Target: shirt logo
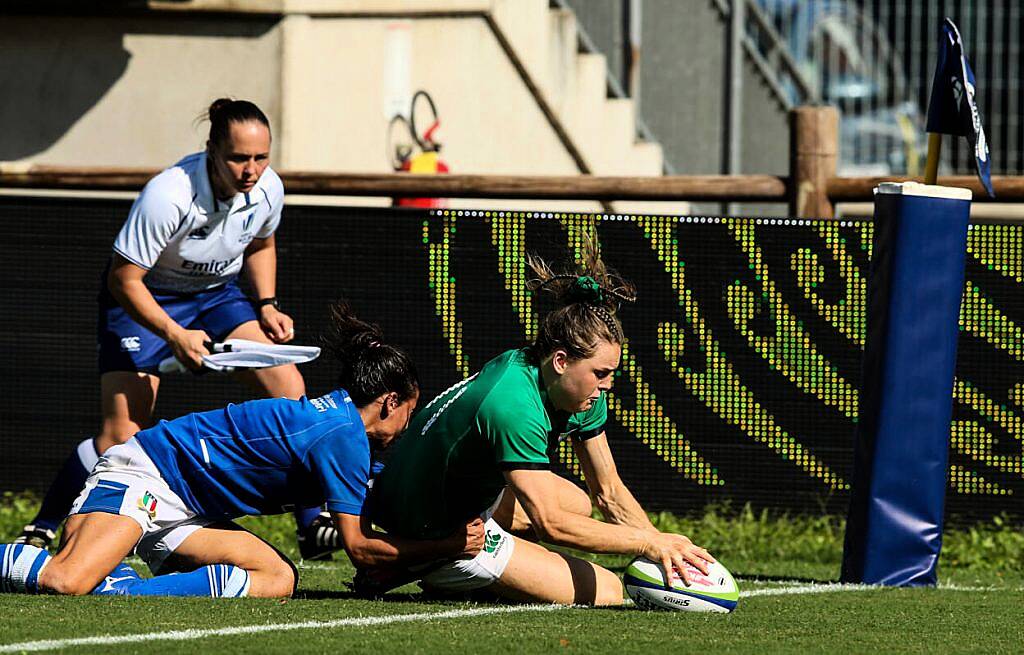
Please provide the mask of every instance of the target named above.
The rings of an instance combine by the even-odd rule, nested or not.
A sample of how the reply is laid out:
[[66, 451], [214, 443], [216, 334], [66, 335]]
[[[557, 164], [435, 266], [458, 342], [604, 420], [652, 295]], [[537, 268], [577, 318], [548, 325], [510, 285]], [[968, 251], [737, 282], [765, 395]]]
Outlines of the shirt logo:
[[209, 226], [203, 226], [191, 231], [187, 236], [187, 239], [191, 239], [200, 240], [205, 239], [209, 236], [210, 228]]
[[138, 500], [138, 507], [144, 511], [146, 511], [149, 516], [150, 520], [154, 520], [156, 515], [157, 499], [151, 495], [151, 493], [147, 491]]
[[251, 232], [251, 228], [254, 220], [255, 212], [248, 215], [242, 222], [242, 227], [243, 231], [238, 238], [238, 243], [248, 243], [253, 240], [253, 236]]
[[186, 271], [188, 276], [218, 275], [230, 266], [235, 260], [234, 259], [218, 260], [207, 262], [199, 262], [183, 259], [182, 261], [181, 268]]
[[105, 579], [103, 587], [100, 591], [100, 593], [106, 593], [115, 592], [121, 595], [126, 595], [127, 590], [118, 586], [118, 583], [128, 580], [134, 580], [139, 579], [134, 576], [114, 577], [108, 575]]
[[485, 532], [485, 543], [483, 548], [486, 553], [493, 554], [498, 550], [499, 550], [503, 542], [503, 538], [502, 534], [489, 531]]
[[138, 352], [141, 348], [141, 338], [138, 336], [130, 336], [121, 338], [120, 343], [120, 348], [122, 352]]
[[319, 412], [324, 412], [330, 409], [337, 409], [337, 406], [333, 398], [329, 394], [318, 398], [311, 399], [310, 402]]

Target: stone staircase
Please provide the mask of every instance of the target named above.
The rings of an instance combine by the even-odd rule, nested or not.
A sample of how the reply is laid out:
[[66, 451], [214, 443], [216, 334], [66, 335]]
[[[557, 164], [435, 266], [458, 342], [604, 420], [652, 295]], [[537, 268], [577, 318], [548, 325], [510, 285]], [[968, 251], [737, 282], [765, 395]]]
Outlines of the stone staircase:
[[606, 175], [657, 176], [662, 174], [663, 162], [661, 146], [657, 143], [638, 139], [635, 102], [627, 98], [609, 97], [609, 84], [606, 61], [604, 55], [580, 51], [576, 17], [570, 9], [549, 6], [548, 0], [492, 0], [491, 15], [497, 28], [504, 34], [528, 74], [536, 84], [537, 92], [548, 105], [580, 154], [586, 173]]

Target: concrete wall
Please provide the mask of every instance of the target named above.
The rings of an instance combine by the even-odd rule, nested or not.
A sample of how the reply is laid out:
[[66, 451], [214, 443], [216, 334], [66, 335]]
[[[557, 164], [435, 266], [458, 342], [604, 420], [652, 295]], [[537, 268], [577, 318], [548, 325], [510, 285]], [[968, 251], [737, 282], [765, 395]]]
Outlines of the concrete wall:
[[[197, 0], [189, 4], [167, 3], [160, 13], [102, 17], [2, 16], [4, 38], [0, 43], [0, 91], [6, 100], [0, 107], [0, 161], [40, 164], [162, 167], [203, 146], [208, 126], [196, 119], [214, 98], [226, 95], [254, 100], [269, 114], [274, 132], [273, 164], [279, 168], [347, 172], [390, 172], [385, 150], [388, 100], [393, 96], [388, 67], [395, 46], [389, 36], [397, 23], [409, 34], [408, 88], [429, 90], [441, 112], [443, 155], [454, 173], [574, 175], [580, 171], [487, 21], [475, 12], [489, 14], [595, 174], [650, 175], [661, 171], [658, 145], [634, 146], [631, 102], [605, 100], [604, 60], [575, 55], [575, 22], [549, 10], [547, 0], [420, 0], [415, 6], [396, 0], [324, 0], [262, 0], [250, 4], [227, 0]], [[505, 206], [559, 209], [599, 209], [597, 203], [501, 202]], [[628, 204], [617, 209], [679, 211], [685, 204], [647, 205]], [[495, 205], [494, 201], [460, 201], [459, 206]]]
[[[254, 100], [269, 115], [275, 132], [274, 165], [284, 168], [346, 172], [389, 172], [386, 155], [385, 72], [388, 27], [394, 19], [322, 18], [305, 16], [228, 18], [199, 16], [163, 17], [100, 18], [4, 17], [5, 37], [0, 43], [0, 130], [0, 160], [71, 165], [163, 166], [203, 146], [208, 126], [194, 120], [216, 96], [227, 95]], [[578, 171], [482, 18], [439, 19], [408, 20], [412, 40], [411, 89], [428, 89], [442, 114], [443, 155], [455, 172], [570, 174]]]
[[[458, 172], [528, 174], [571, 174], [577, 170], [482, 18], [438, 19], [411, 20], [412, 56], [410, 71], [412, 89], [428, 89], [442, 117], [443, 158]], [[288, 138], [282, 163], [289, 168], [360, 172], [386, 172], [390, 170], [385, 151], [385, 73], [388, 19], [291, 17], [284, 18], [283, 30], [289, 65], [286, 72], [284, 133]]]
[[724, 147], [722, 137], [726, 119], [723, 80], [727, 65], [726, 26], [708, 2], [690, 0], [683, 11], [682, 4], [671, 0], [646, 0], [643, 5], [641, 77], [641, 105], [644, 118], [663, 146], [666, 158], [679, 174], [710, 174], [722, 172]]
[[625, 87], [627, 63], [625, 53], [628, 43], [623, 5], [623, 0], [569, 0], [568, 4], [577, 16], [578, 23], [606, 58], [608, 68]]
[[[275, 131], [274, 163], [280, 167], [348, 172], [390, 172], [385, 152], [387, 31], [397, 18], [335, 18], [295, 14], [228, 17], [195, 12], [190, 15], [91, 18], [4, 16], [0, 55], [0, 130], [0, 160], [75, 165], [161, 166], [203, 146], [207, 127], [194, 121], [214, 97], [229, 95], [253, 100], [267, 112]], [[429, 90], [442, 114], [443, 156], [456, 172], [568, 174], [579, 172], [482, 18], [430, 18], [404, 21], [411, 35], [410, 90]], [[546, 49], [538, 46], [521, 58], [546, 57]]]
[[[728, 22], [720, 14], [713, 0], [642, 0], [639, 113], [662, 146], [665, 159], [680, 174], [715, 174], [724, 172], [727, 126]], [[789, 129], [785, 110], [774, 97], [752, 62], [747, 58], [743, 65], [744, 75], [742, 111], [741, 173], [788, 174]], [[622, 73], [622, 0], [570, 0], [582, 26], [600, 50], [608, 56], [611, 70]], [[745, 213], [781, 214], [787, 211], [783, 205], [759, 204], [735, 208]], [[694, 211], [717, 213], [722, 211], [722, 206], [702, 203], [694, 205]]]
[[0, 160], [70, 165], [162, 166], [203, 147], [209, 126], [196, 124], [195, 119], [217, 96], [230, 95], [251, 99], [261, 106], [275, 126], [280, 116], [280, 35], [274, 18], [256, 17], [197, 20], [185, 17], [40, 17], [2, 16], [3, 36], [0, 43], [0, 124]]
[[[3, 16], [5, 38], [0, 43], [0, 92], [6, 100], [0, 106], [0, 161], [40, 164], [162, 167], [203, 146], [209, 125], [195, 120], [214, 97], [226, 95], [254, 100], [268, 113], [274, 132], [273, 164], [279, 168], [349, 172], [391, 172], [385, 149], [388, 116], [385, 112], [388, 29], [399, 19], [254, 14], [231, 17], [194, 12], [189, 14], [98, 18]], [[574, 174], [579, 171], [484, 20], [478, 16], [403, 20], [411, 36], [410, 89], [428, 89], [442, 116], [443, 156], [455, 173]], [[551, 203], [503, 202], [503, 206], [599, 209], [596, 203]], [[547, 49], [539, 46], [522, 58], [536, 70], [545, 68], [534, 60], [547, 58]], [[509, 38], [523, 39], [526, 27], [511, 19]], [[494, 205], [493, 201], [464, 201], [459, 206]]]

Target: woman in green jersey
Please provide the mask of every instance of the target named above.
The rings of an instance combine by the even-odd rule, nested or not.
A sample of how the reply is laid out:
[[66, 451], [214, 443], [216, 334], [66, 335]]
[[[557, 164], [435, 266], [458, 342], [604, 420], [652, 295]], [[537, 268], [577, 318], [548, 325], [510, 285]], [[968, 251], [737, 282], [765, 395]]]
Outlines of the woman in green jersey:
[[[619, 476], [604, 431], [607, 412], [606, 395], [620, 361], [623, 332], [615, 313], [620, 300], [633, 300], [634, 287], [603, 265], [594, 242], [588, 244], [583, 265], [559, 275], [540, 259], [529, 260], [536, 275], [532, 288], [553, 292], [562, 305], [542, 319], [535, 342], [529, 348], [508, 351], [488, 362], [480, 372], [448, 389], [416, 415], [374, 486], [370, 511], [374, 522], [397, 536], [427, 540], [448, 534], [476, 515], [486, 519], [485, 546], [475, 558], [443, 561], [408, 573], [426, 587], [450, 592], [487, 588], [502, 597], [516, 601], [614, 605], [623, 602], [622, 586], [617, 576], [599, 565], [546, 549], [539, 541], [590, 552], [641, 555], [688, 576], [685, 561], [704, 571], [713, 558], [683, 535], [658, 532]], [[590, 496], [552, 471], [559, 442], [569, 438], [583, 470]], [[380, 570], [357, 575], [357, 587], [376, 592], [400, 579]], [[592, 501], [607, 521], [591, 519]]]

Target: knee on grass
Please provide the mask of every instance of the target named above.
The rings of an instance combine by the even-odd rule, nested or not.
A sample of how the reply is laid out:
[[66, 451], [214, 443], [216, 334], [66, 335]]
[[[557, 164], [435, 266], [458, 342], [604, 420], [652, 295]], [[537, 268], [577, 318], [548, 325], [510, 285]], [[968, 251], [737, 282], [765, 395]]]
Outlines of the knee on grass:
[[248, 571], [252, 580], [252, 585], [249, 595], [253, 597], [278, 598], [287, 598], [293, 596], [298, 584], [298, 571], [294, 564], [289, 560], [281, 558], [265, 567]]
[[50, 561], [39, 574], [38, 585], [41, 591], [52, 594], [78, 596], [90, 594], [99, 582], [103, 576], [65, 566], [61, 561]]

